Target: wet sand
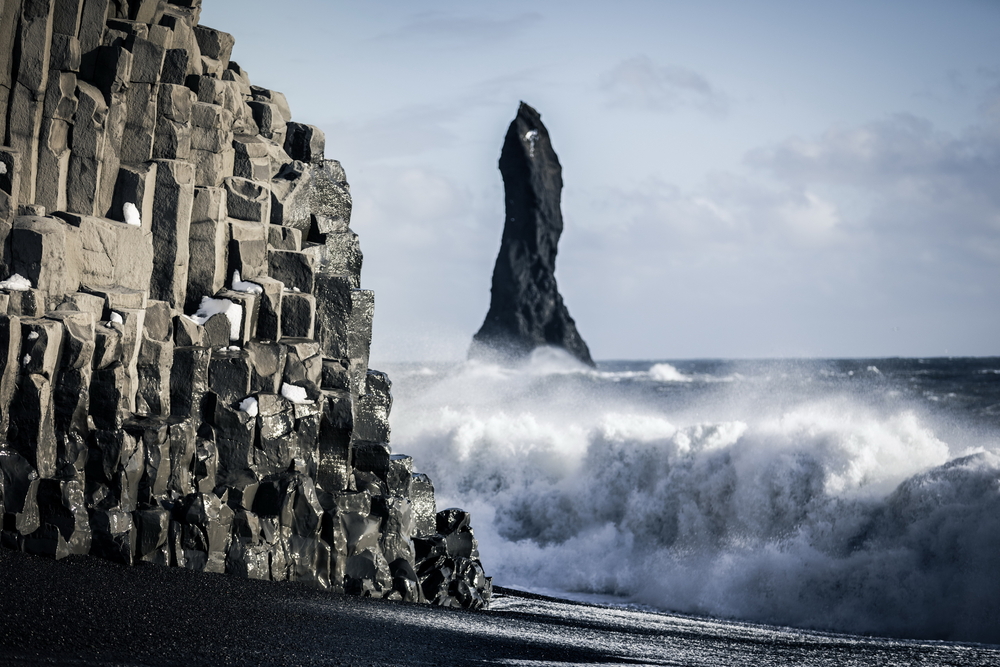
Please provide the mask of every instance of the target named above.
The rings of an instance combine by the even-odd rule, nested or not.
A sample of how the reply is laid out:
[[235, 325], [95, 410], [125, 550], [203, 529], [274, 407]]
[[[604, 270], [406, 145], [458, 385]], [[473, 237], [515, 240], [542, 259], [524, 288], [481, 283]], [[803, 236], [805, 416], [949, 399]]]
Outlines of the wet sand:
[[472, 612], [341, 596], [298, 585], [253, 581], [154, 566], [123, 567], [99, 559], [75, 557], [58, 562], [0, 549], [0, 665], [563, 665], [638, 664], [665, 665], [906, 665], [911, 664], [1000, 665], [1000, 647], [853, 637], [573, 603], [501, 589], [490, 611]]

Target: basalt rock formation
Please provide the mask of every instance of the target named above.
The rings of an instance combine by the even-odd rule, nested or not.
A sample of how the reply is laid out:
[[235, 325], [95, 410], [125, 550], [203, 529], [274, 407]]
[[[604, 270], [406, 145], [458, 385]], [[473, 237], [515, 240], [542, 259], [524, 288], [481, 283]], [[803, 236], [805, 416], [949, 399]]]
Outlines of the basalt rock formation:
[[507, 132], [499, 162], [505, 189], [506, 221], [492, 279], [491, 304], [482, 328], [475, 334], [470, 356], [509, 360], [525, 356], [537, 347], [550, 346], [562, 348], [589, 365], [594, 365], [587, 346], [580, 335], [558, 290], [555, 277], [555, 264], [558, 242], [563, 230], [560, 202], [562, 186], [561, 166], [551, 144], [548, 132], [536, 110], [522, 102]]
[[246, 72], [230, 59], [234, 38], [199, 24], [200, 0], [0, 0], [0, 272], [9, 278], [0, 283], [0, 541], [4, 547], [56, 557], [85, 553], [132, 565], [140, 561], [260, 579], [301, 581], [337, 591], [463, 607], [482, 607], [491, 595], [465, 511], [436, 510], [432, 483], [389, 447], [390, 382], [385, 374], [367, 368], [375, 295], [360, 287], [362, 253], [350, 225], [352, 196], [340, 163], [324, 158], [324, 135], [318, 128], [293, 121], [284, 94], [251, 84]]

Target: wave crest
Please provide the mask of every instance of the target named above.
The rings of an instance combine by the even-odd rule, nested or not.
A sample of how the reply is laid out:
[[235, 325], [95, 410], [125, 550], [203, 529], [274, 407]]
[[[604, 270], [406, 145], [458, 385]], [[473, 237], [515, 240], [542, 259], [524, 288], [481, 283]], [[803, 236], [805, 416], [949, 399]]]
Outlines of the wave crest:
[[657, 363], [652, 366], [648, 372], [651, 379], [660, 382], [691, 382], [693, 378], [684, 375], [673, 366], [666, 363]]
[[[935, 638], [1000, 641], [1000, 463], [998, 455], [985, 451], [958, 458], [913, 409], [873, 409], [862, 396], [834, 395], [806, 400], [791, 396], [758, 396], [751, 410], [722, 385], [683, 410], [623, 402], [608, 382], [575, 380], [562, 368], [530, 366], [517, 371], [491, 372], [464, 364], [433, 384], [398, 388], [393, 437], [434, 478], [441, 503], [463, 504], [475, 512], [484, 563], [500, 584], [619, 596], [671, 610], [833, 630]], [[695, 419], [700, 412], [730, 415], [730, 419]]]

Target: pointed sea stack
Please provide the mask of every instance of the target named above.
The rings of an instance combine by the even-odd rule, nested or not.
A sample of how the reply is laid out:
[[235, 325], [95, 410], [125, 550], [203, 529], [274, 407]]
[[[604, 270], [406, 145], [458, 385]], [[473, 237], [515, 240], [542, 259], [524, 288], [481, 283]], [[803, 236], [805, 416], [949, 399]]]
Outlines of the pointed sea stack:
[[548, 346], [563, 348], [584, 363], [594, 365], [588, 349], [559, 293], [554, 273], [558, 242], [563, 229], [560, 201], [562, 187], [561, 166], [551, 144], [548, 132], [536, 110], [522, 102], [507, 132], [499, 163], [505, 187], [506, 220], [500, 250], [493, 273], [490, 308], [481, 328], [474, 337], [469, 357], [511, 361], [526, 356], [537, 347]]

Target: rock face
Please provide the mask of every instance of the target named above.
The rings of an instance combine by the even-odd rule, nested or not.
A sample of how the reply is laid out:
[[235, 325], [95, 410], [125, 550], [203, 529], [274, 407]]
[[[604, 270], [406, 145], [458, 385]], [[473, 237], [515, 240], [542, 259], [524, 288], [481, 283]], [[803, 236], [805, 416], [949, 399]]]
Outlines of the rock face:
[[470, 356], [512, 361], [528, 354], [537, 347], [550, 346], [562, 348], [589, 365], [594, 365], [587, 346], [580, 335], [559, 293], [555, 277], [555, 263], [558, 243], [563, 227], [560, 205], [562, 185], [561, 166], [551, 144], [548, 132], [536, 110], [522, 102], [516, 117], [509, 127], [502, 150], [499, 165], [505, 188], [506, 222], [492, 280], [491, 305], [481, 329], [475, 334]]
[[375, 295], [360, 286], [362, 253], [350, 224], [351, 192], [340, 163], [324, 158], [324, 135], [318, 128], [293, 121], [284, 94], [253, 85], [240, 65], [230, 60], [234, 37], [199, 24], [200, 0], [0, 0], [0, 269], [0, 356], [0, 545], [54, 558], [85, 553], [128, 564], [146, 562], [259, 579], [304, 581], [339, 592], [473, 608], [484, 606], [491, 596], [465, 512], [436, 509], [432, 482], [389, 447], [390, 380], [368, 366]]

